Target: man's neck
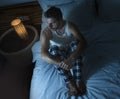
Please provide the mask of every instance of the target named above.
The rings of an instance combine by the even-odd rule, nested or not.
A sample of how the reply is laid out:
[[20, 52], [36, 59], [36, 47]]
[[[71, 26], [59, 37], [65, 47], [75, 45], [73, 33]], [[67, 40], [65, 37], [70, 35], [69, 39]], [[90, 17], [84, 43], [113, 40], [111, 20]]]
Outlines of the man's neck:
[[56, 29], [56, 33], [60, 35], [64, 34], [65, 30], [65, 21], [63, 19], [63, 22], [62, 20], [58, 29]]
[[63, 21], [60, 21], [60, 24], [57, 30], [61, 30], [65, 25], [65, 20], [61, 20]]

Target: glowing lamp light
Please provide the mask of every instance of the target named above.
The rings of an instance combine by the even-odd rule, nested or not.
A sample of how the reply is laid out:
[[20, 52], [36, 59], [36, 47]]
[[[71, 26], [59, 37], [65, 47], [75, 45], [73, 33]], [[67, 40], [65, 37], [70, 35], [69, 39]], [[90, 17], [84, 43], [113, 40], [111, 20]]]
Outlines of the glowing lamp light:
[[25, 27], [21, 21], [20, 19], [16, 19], [12, 21], [11, 24], [14, 28], [16, 32], [20, 37], [20, 38], [25, 39], [29, 38], [28, 37], [28, 33]]

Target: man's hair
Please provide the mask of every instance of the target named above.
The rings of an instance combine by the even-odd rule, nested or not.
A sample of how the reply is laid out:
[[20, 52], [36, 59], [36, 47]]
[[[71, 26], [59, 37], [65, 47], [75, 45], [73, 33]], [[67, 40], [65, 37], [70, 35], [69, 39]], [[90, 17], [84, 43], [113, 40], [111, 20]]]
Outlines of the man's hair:
[[54, 7], [50, 7], [44, 14], [46, 18], [54, 18], [58, 20], [62, 19], [62, 13], [60, 9], [56, 7], [52, 6]]

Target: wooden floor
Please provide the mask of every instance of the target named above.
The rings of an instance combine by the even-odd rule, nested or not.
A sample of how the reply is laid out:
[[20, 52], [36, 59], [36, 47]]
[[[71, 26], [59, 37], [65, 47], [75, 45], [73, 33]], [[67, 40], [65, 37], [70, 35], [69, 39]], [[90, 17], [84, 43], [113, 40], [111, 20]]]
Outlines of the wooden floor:
[[0, 99], [29, 99], [30, 85], [31, 78], [32, 74], [32, 69], [33, 71], [34, 64], [32, 64], [28, 66], [12, 66], [5, 61], [3, 62], [5, 63], [0, 64]]

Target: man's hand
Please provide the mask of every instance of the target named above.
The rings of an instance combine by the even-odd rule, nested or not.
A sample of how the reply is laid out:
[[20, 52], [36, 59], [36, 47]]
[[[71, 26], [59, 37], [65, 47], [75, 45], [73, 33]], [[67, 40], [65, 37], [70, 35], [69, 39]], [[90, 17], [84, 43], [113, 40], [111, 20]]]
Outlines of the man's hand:
[[63, 69], [68, 70], [71, 68], [72, 68], [73, 64], [73, 60], [72, 62], [71, 59], [67, 59], [65, 60], [61, 62], [60, 62], [59, 66]]

